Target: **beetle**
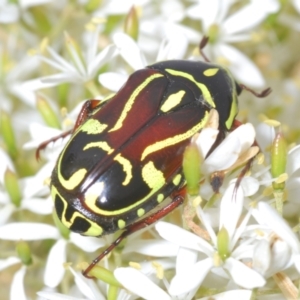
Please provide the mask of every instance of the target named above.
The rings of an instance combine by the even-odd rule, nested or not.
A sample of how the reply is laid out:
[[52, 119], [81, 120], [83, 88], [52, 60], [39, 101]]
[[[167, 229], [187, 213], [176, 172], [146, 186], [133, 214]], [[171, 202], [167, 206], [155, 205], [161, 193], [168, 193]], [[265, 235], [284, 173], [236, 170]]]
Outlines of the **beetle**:
[[[220, 134], [217, 144], [224, 138], [226, 132], [234, 129], [236, 116], [238, 112], [238, 97], [243, 89], [248, 89], [260, 98], [269, 94], [270, 88], [258, 94], [236, 82], [228, 70], [218, 65], [210, 63], [202, 52], [207, 40], [204, 39], [200, 45], [200, 50], [206, 61], [171, 60], [156, 63], [133, 73], [117, 93], [107, 101], [89, 100], [84, 104], [72, 130], [41, 144], [37, 150], [37, 154], [51, 142], [71, 133], [71, 137], [59, 156], [51, 177], [50, 189], [58, 217], [67, 228], [83, 235], [98, 237], [123, 230], [122, 234], [102, 253], [90, 265], [83, 273], [87, 278], [91, 269], [126, 237], [132, 233], [153, 223], [169, 213], [183, 203], [185, 180], [182, 170], [183, 153], [191, 138], [205, 126], [211, 109], [216, 109], [219, 114], [219, 126]], [[171, 195], [171, 201], [164, 200]]]

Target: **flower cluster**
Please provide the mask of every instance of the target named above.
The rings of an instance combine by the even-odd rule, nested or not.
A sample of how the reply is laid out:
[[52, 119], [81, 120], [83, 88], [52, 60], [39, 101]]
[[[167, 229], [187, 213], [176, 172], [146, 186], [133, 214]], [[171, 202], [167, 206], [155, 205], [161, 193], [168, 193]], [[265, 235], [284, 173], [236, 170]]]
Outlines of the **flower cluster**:
[[[244, 1], [240, 0], [161, 0], [104, 0], [66, 1], [38, 0], [4, 1], [0, 3], [1, 74], [0, 89], [0, 287], [2, 299], [167, 299], [271, 299], [298, 299], [300, 272], [299, 200], [300, 190], [299, 100], [300, 78], [299, 50], [300, 10], [299, 1], [259, 0]], [[199, 43], [206, 35], [210, 39], [203, 51], [212, 62], [226, 67], [236, 80], [252, 90], [260, 91], [269, 86], [274, 91], [264, 99], [259, 99], [245, 90], [239, 98], [239, 113], [237, 117], [242, 123], [234, 123], [234, 129], [220, 142], [219, 116], [222, 112], [211, 109], [208, 122], [203, 129], [192, 138], [182, 159], [187, 191], [184, 204], [164, 219], [131, 235], [92, 270], [97, 281], [85, 278], [81, 273], [86, 264], [109, 246], [117, 236], [85, 237], [69, 231], [57, 218], [49, 188], [51, 174], [59, 154], [67, 143], [85, 99], [107, 100], [122, 87], [132, 73], [156, 62], [174, 59], [203, 60], [199, 51]], [[43, 142], [53, 139], [51, 143], [41, 149], [38, 161], [34, 152]]]

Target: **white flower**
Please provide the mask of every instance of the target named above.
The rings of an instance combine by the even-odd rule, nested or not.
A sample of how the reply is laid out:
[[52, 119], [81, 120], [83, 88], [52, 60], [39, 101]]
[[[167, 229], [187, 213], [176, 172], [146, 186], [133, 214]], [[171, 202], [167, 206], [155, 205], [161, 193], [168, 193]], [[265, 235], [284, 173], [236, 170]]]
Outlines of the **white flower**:
[[88, 237], [83, 237], [75, 233], [71, 233], [68, 240], [61, 236], [57, 228], [48, 224], [36, 223], [24, 223], [20, 222], [18, 223], [9, 223], [0, 227], [0, 240], [19, 241], [19, 240], [28, 241], [34, 241], [48, 239], [52, 239], [57, 240], [49, 252], [44, 275], [44, 282], [46, 286], [55, 287], [59, 284], [63, 277], [65, 272], [65, 269], [63, 264], [67, 262], [66, 255], [66, 248], [68, 243], [72, 243], [86, 252], [93, 252], [106, 244], [103, 239]]
[[5, 23], [3, 24], [9, 23], [13, 23], [19, 20], [20, 16], [24, 11], [26, 9], [30, 7], [41, 5], [53, 1], [51, 0], [22, 0], [17, 2], [19, 3], [14, 3], [10, 1], [5, 0], [1, 0], [0, 5], [0, 23]]
[[[211, 238], [211, 244], [195, 234], [186, 231], [176, 226], [164, 222], [160, 222], [156, 225], [156, 229], [163, 238], [181, 247], [177, 256], [177, 261], [176, 276], [172, 279], [169, 290], [171, 295], [179, 295], [192, 291], [196, 291], [206, 277], [209, 272], [215, 276], [230, 279], [237, 285], [249, 289], [265, 285], [265, 279], [256, 272], [244, 264], [242, 260], [253, 258], [253, 246], [249, 245], [250, 240], [245, 240], [238, 242], [246, 227], [250, 214], [247, 214], [238, 228], [236, 227], [242, 212], [243, 202], [243, 193], [241, 188], [236, 189], [233, 183], [226, 191], [221, 201], [219, 225], [219, 233], [216, 235], [207, 217], [200, 208], [197, 208], [200, 218]], [[221, 249], [220, 238], [221, 234], [229, 235], [221, 242], [226, 244], [226, 251]], [[228, 272], [229, 278], [226, 276]]]
[[[144, 54], [141, 50], [138, 44], [129, 36], [123, 33], [117, 33], [113, 36], [113, 40], [118, 49], [119, 53], [124, 60], [135, 70], [144, 68], [149, 64], [146, 59]], [[181, 59], [183, 58], [187, 48], [187, 38], [179, 33], [171, 39], [164, 40], [161, 44], [155, 61], [159, 61], [171, 59]], [[122, 85], [124, 84], [128, 77], [128, 75], [123, 73], [107, 72], [109, 73], [104, 73], [99, 76], [99, 80], [102, 85], [111, 90], [115, 92], [119, 90]]]
[[276, 0], [269, 0], [261, 2], [260, 0], [253, 0], [249, 3], [233, 14], [227, 15], [232, 4], [237, 1], [227, 0], [229, 1], [215, 0], [211, 1], [199, 0], [197, 4], [190, 6], [187, 10], [187, 15], [194, 19], [200, 19], [202, 23], [204, 35], [211, 37], [212, 44], [211, 48], [214, 58], [224, 61], [224, 58], [229, 64], [229, 68], [237, 79], [243, 83], [256, 87], [260, 87], [264, 85], [264, 79], [255, 65], [243, 54], [228, 43], [250, 40], [251, 36], [250, 30], [252, 30], [272, 13], [276, 13], [279, 9], [279, 2]]
[[261, 236], [264, 238], [257, 245], [255, 249], [255, 254], [253, 262], [253, 267], [267, 278], [294, 265], [300, 273], [300, 247], [299, 240], [284, 219], [271, 207], [265, 202], [259, 202], [256, 209], [252, 209], [252, 215], [262, 227], [261, 232], [265, 234]]
[[[39, 291], [37, 294], [44, 299], [53, 300], [82, 300], [84, 295], [84, 299], [95, 300], [103, 300], [107, 299], [107, 295], [109, 287], [105, 284], [102, 284], [102, 288], [100, 288], [92, 281], [84, 277], [81, 273], [74, 271], [74, 269], [70, 267], [67, 267], [74, 277], [77, 290], [73, 291], [73, 295], [66, 295], [55, 292], [47, 291]], [[127, 293], [124, 289], [119, 289], [118, 295], [116, 299], [119, 300], [133, 300], [138, 298], [134, 295]]]
[[[98, 51], [98, 41], [100, 28], [96, 27], [95, 31], [88, 32], [86, 33], [87, 37], [87, 46], [85, 50], [78, 50], [71, 38], [67, 33], [65, 34], [66, 44], [70, 53], [72, 61], [70, 62], [57, 53], [53, 48], [49, 47], [46, 48], [51, 58], [46, 57], [42, 55], [38, 55], [38, 58], [51, 66], [55, 69], [59, 70], [60, 72], [55, 74], [25, 82], [24, 85], [27, 89], [34, 91], [44, 88], [58, 85], [66, 82], [79, 83], [84, 84], [94, 79], [96, 74], [103, 65], [111, 60], [116, 55], [116, 47], [113, 45], [109, 45], [99, 52]], [[96, 90], [92, 92], [97, 96]]]
[[7, 170], [12, 171], [16, 170], [10, 158], [6, 155], [4, 151], [0, 149], [0, 158], [1, 162], [0, 173], [0, 225], [4, 224], [8, 221], [10, 217], [14, 212], [24, 210], [28, 210], [37, 214], [44, 215], [51, 214], [53, 205], [50, 198], [44, 200], [44, 196], [49, 193], [43, 182], [43, 175], [46, 170], [43, 167], [35, 176], [19, 179], [18, 181], [21, 197], [19, 205], [15, 205], [11, 200], [9, 195], [5, 188], [4, 179], [4, 174]]

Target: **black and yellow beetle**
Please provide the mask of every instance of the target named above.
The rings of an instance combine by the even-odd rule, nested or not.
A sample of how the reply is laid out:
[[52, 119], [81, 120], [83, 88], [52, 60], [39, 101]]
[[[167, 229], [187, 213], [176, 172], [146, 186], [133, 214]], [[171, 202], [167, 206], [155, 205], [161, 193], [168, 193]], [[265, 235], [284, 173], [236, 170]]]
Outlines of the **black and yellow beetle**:
[[[136, 231], [153, 223], [167, 214], [183, 202], [183, 189], [185, 182], [182, 172], [183, 152], [193, 136], [205, 126], [211, 108], [217, 109], [219, 116], [219, 128], [222, 135], [232, 129], [238, 109], [238, 96], [244, 87], [236, 83], [226, 68], [206, 62], [178, 60], [157, 63], [133, 73], [121, 89], [109, 100], [103, 103], [97, 100], [89, 100], [84, 105], [73, 129], [71, 137], [58, 159], [51, 178], [51, 192], [58, 218], [71, 230], [84, 235], [97, 237], [120, 230], [124, 230], [118, 239], [96, 259], [83, 273], [87, 276], [92, 267], [115, 247], [123, 238]], [[50, 142], [55, 138], [40, 145], [37, 154]], [[256, 96], [265, 96], [271, 91], [267, 89]], [[164, 205], [164, 200], [170, 195], [172, 200]], [[161, 204], [161, 208], [155, 210]]]

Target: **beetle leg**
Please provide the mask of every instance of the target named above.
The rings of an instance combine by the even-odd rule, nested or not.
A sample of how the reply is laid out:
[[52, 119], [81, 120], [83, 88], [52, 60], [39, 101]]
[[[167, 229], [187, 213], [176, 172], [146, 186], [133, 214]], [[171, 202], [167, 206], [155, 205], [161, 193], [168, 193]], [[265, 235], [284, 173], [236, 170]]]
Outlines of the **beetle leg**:
[[201, 55], [205, 61], [206, 62], [210, 62], [210, 61], [206, 55], [203, 50], [207, 44], [209, 40], [209, 37], [207, 36], [203, 36], [203, 37], [200, 42], [199, 46], [199, 50]]
[[97, 257], [91, 263], [82, 273], [85, 277], [90, 278], [94, 278], [88, 275], [89, 273], [99, 261], [100, 261], [116, 247], [119, 243], [123, 241], [123, 239], [127, 237], [133, 233], [154, 223], [168, 214], [183, 203], [184, 199], [185, 189], [183, 188], [174, 193], [172, 196], [172, 201], [166, 206], [157, 211], [143, 219], [136, 222], [128, 226], [116, 240], [104, 251]]
[[[255, 158], [258, 155], [256, 154], [255, 156], [249, 159], [242, 169], [239, 175], [235, 184], [235, 192], [239, 186], [242, 180], [245, 176], [248, 171], [250, 170]], [[239, 126], [243, 125], [243, 123], [235, 119], [233, 123], [232, 127], [230, 131], [232, 131], [239, 127]], [[252, 146], [256, 146], [260, 149], [260, 148], [259, 145], [255, 139]], [[258, 153], [262, 151], [260, 150], [259, 151]]]
[[40, 156], [40, 151], [46, 148], [48, 144], [56, 141], [62, 138], [64, 138], [73, 132], [73, 129], [69, 130], [60, 134], [60, 135], [54, 137], [50, 139], [45, 141], [39, 145], [36, 151], [36, 159], [39, 160]]
[[246, 90], [253, 94], [255, 96], [259, 98], [262, 98], [268, 96], [272, 91], [272, 89], [271, 88], [267, 88], [261, 92], [259, 93], [255, 91], [243, 84], [238, 84], [239, 86], [242, 90]]
[[98, 107], [101, 101], [92, 99], [93, 100], [89, 100], [84, 103], [78, 116], [74, 126], [73, 129], [66, 131], [61, 134], [50, 139], [45, 141], [39, 145], [36, 151], [36, 159], [39, 160], [40, 156], [40, 151], [45, 149], [49, 143], [50, 143], [54, 142], [71, 134], [82, 124], [87, 120], [93, 111], [94, 109]]
[[94, 109], [98, 107], [102, 101], [100, 100], [90, 99], [92, 100], [88, 100], [84, 103], [78, 116], [74, 127], [73, 130], [73, 132], [88, 119], [94, 110]]

